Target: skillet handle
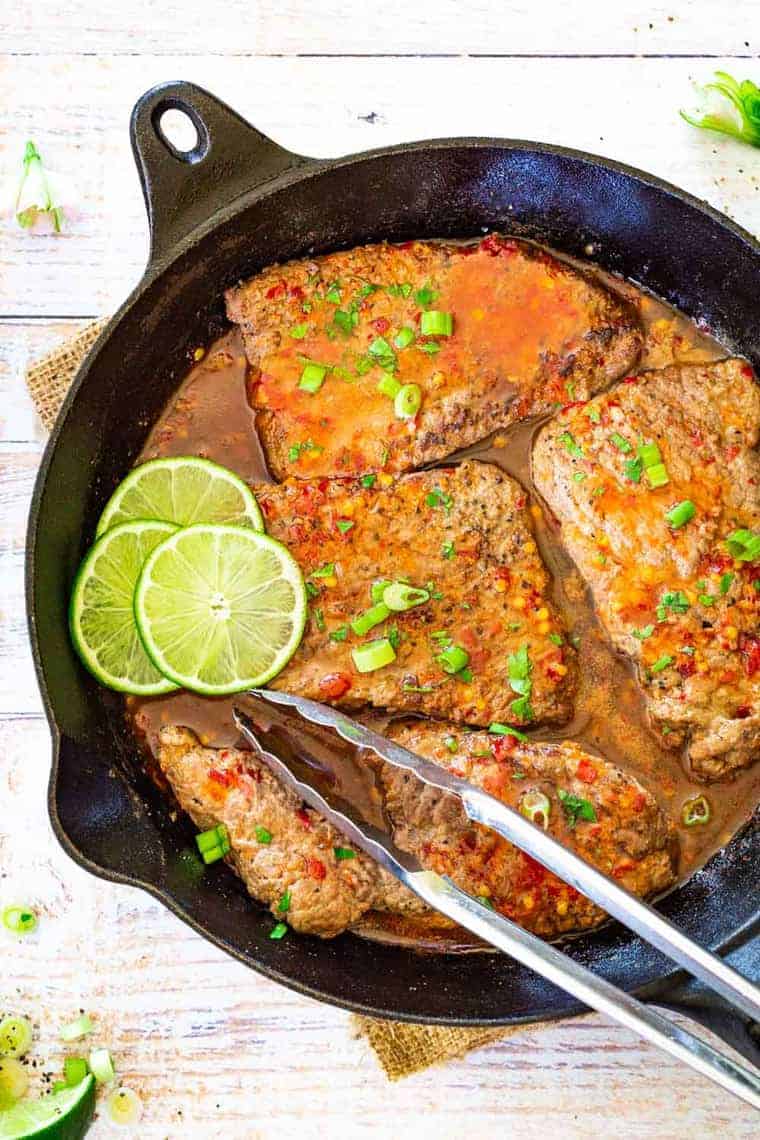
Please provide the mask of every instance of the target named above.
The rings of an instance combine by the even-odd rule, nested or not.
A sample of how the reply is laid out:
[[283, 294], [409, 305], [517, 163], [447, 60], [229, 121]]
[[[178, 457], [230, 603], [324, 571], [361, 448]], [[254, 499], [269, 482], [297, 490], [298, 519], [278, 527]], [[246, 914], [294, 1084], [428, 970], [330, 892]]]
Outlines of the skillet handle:
[[[139, 174], [149, 220], [150, 236], [149, 268], [153, 268], [178, 249], [189, 233], [241, 195], [290, 170], [313, 161], [282, 148], [243, 119], [228, 106], [200, 87], [187, 82], [173, 81], [156, 86], [142, 95], [135, 105], [130, 119], [130, 139]], [[178, 150], [166, 136], [161, 126], [161, 118], [167, 110], [180, 110], [190, 119], [198, 134], [193, 148], [184, 152]]]

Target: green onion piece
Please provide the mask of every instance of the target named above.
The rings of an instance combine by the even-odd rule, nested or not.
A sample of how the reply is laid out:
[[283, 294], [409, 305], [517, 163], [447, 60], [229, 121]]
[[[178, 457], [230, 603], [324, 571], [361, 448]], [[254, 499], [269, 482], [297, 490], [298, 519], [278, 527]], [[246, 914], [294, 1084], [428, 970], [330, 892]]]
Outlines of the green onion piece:
[[754, 589], [759, 592], [760, 592], [760, 579], [755, 579], [752, 584]]
[[290, 908], [291, 902], [291, 894], [289, 890], [286, 890], [277, 902], [277, 911], [280, 913], [287, 913]]
[[265, 845], [271, 844], [273, 837], [272, 833], [266, 828], [262, 826], [257, 826], [255, 829], [255, 835], [256, 839], [260, 844]]
[[638, 448], [638, 456], [646, 469], [658, 465], [662, 463], [662, 456], [658, 445], [654, 441], [649, 443], [641, 444]]
[[316, 626], [319, 631], [324, 631], [325, 627], [325, 622], [323, 612], [321, 608], [314, 608], [311, 612]]
[[71, 1088], [81, 1083], [88, 1074], [88, 1064], [84, 1057], [67, 1057], [64, 1061], [64, 1077], [66, 1085]]
[[[9, 1058], [0, 1058], [0, 1110], [10, 1109], [27, 1092], [29, 1085], [29, 1078], [27, 1074], [27, 1070], [19, 1059]], [[9, 1135], [20, 1135], [14, 1128]]]
[[402, 389], [401, 385], [392, 375], [386, 375], [377, 383], [377, 390], [382, 394], [394, 400]]
[[422, 392], [419, 386], [415, 384], [404, 384], [397, 393], [394, 400], [394, 411], [397, 418], [401, 419], [412, 418], [416, 415], [420, 408], [422, 400]]
[[346, 640], [348, 635], [349, 629], [348, 625], [342, 625], [344, 626], [337, 627], [329, 633], [329, 639], [338, 642], [342, 642]]
[[91, 1050], [89, 1057], [89, 1069], [98, 1083], [106, 1083], [112, 1081], [115, 1077], [115, 1071], [112, 1059], [109, 1051], [105, 1048]]
[[578, 471], [573, 473], [572, 477], [574, 482], [580, 483], [584, 481], [588, 477], [587, 473]]
[[557, 793], [566, 816], [569, 827], [574, 829], [579, 819], [592, 822], [597, 820], [596, 812], [592, 803], [588, 800], [558, 788]]
[[438, 654], [436, 659], [441, 665], [444, 671], [449, 674], [457, 674], [467, 666], [470, 658], [468, 652], [461, 647], [456, 645], [451, 645]]
[[590, 422], [594, 424], [599, 424], [601, 421], [601, 413], [598, 406], [593, 406], [588, 408], [587, 413]]
[[492, 911], [496, 910], [494, 904], [488, 896], [484, 895], [480, 895], [476, 898], [483, 906]]
[[445, 737], [443, 742], [448, 751], [453, 754], [458, 751], [458, 741], [456, 737], [450, 735], [450, 736]]
[[678, 529], [693, 519], [696, 513], [696, 509], [694, 503], [689, 500], [684, 500], [675, 505], [672, 509], [667, 512], [665, 516], [667, 523], [674, 529]]
[[393, 582], [384, 589], [383, 596], [383, 601], [386, 607], [395, 612], [404, 612], [419, 605], [423, 604], [430, 600], [430, 591], [426, 589], [416, 588], [402, 582]]
[[344, 336], [349, 336], [355, 326], [358, 322], [358, 312], [353, 311], [349, 312], [343, 310], [337, 309], [333, 316], [333, 322], [335, 325]]
[[720, 594], [725, 595], [729, 592], [735, 576], [731, 573], [725, 573], [721, 576], [720, 583]]
[[492, 734], [501, 735], [505, 735], [513, 737], [519, 741], [527, 741], [528, 738], [526, 734], [513, 727], [498, 722], [494, 722], [489, 725], [488, 732]]
[[407, 347], [415, 341], [415, 334], [412, 328], [406, 326], [401, 328], [394, 338], [394, 345], [400, 349]]
[[437, 298], [438, 294], [431, 288], [429, 284], [426, 285], [414, 293], [415, 299], [420, 306], [426, 306], [432, 303]]
[[5, 908], [2, 913], [2, 922], [4, 927], [13, 934], [24, 935], [31, 933], [37, 926], [37, 918], [34, 912], [28, 907], [13, 905]]
[[360, 481], [362, 486], [367, 489], [369, 489], [373, 487], [376, 481], [377, 476], [374, 474], [369, 474], [362, 476]]
[[332, 562], [326, 564], [311, 572], [310, 577], [315, 578], [335, 577], [335, 564]]
[[62, 1041], [69, 1042], [83, 1038], [93, 1031], [94, 1025], [91, 1018], [87, 1015], [82, 1015], [63, 1026], [60, 1031], [60, 1037]]
[[113, 1123], [120, 1126], [128, 1126], [135, 1125], [139, 1122], [142, 1112], [142, 1103], [137, 1093], [129, 1087], [121, 1086], [110, 1094], [106, 1102], [106, 1108], [108, 1116]]
[[33, 1035], [32, 1025], [26, 1018], [6, 1017], [0, 1023], [0, 1056], [16, 1058], [22, 1058], [28, 1053], [32, 1043]]
[[373, 672], [393, 662], [397, 656], [389, 639], [381, 638], [367, 643], [351, 650], [351, 655], [355, 666], [358, 672], [363, 673]]
[[324, 298], [331, 303], [335, 304], [339, 304], [341, 300], [340, 283], [337, 281], [330, 284]]
[[621, 452], [625, 454], [632, 452], [632, 446], [619, 432], [615, 432], [611, 435], [610, 439], [614, 446]]
[[454, 503], [453, 497], [442, 491], [440, 488], [436, 487], [426, 495], [425, 500], [427, 506], [435, 508], [435, 507], [442, 506], [448, 516]]
[[624, 472], [627, 479], [636, 484], [640, 482], [643, 469], [643, 464], [641, 459], [638, 457], [634, 459], [626, 461], [624, 465]]
[[270, 932], [269, 937], [270, 940], [280, 940], [286, 935], [288, 928], [286, 923], [278, 922]]
[[455, 557], [456, 553], [455, 544], [451, 541], [447, 541], [442, 544], [441, 552], [443, 559], [450, 560]]
[[321, 388], [328, 370], [326, 366], [310, 363], [304, 367], [298, 386], [298, 388], [313, 394]]
[[553, 632], [548, 635], [548, 639], [554, 644], [559, 647], [560, 647], [564, 644], [564, 640], [560, 634]]
[[423, 343], [418, 346], [419, 350], [428, 354], [431, 355], [437, 354], [440, 350], [440, 344], [437, 342], [432, 341]]
[[706, 824], [709, 820], [711, 816], [711, 810], [709, 802], [703, 794], [684, 802], [681, 815], [682, 821], [685, 826], [689, 827]]
[[532, 822], [547, 830], [551, 807], [548, 797], [539, 791], [533, 790], [526, 790], [519, 799], [519, 811]]
[[336, 521], [336, 526], [340, 533], [345, 534], [349, 532], [355, 525], [353, 521], [345, 519], [340, 519]]
[[356, 857], [356, 852], [350, 848], [337, 846], [333, 848], [335, 857], [338, 861], [353, 859]]
[[674, 658], [669, 655], [663, 655], [650, 666], [650, 673], [654, 675], [662, 671], [673, 663]]
[[631, 632], [632, 636], [642, 641], [648, 639], [654, 633], [654, 625], [650, 624], [640, 629], [633, 629]]
[[375, 603], [382, 602], [385, 590], [394, 583], [389, 580], [376, 580], [371, 586], [370, 590], [371, 600]]
[[584, 454], [582, 448], [578, 445], [570, 432], [564, 431], [558, 437], [559, 442], [563, 444], [568, 453], [575, 458], [582, 458]]
[[709, 607], [714, 605], [716, 600], [714, 596], [704, 593], [698, 595], [698, 601], [704, 606]]
[[453, 332], [453, 317], [451, 313], [434, 310], [429, 310], [422, 313], [420, 324], [420, 330], [423, 335], [442, 336], [451, 336]]
[[196, 836], [196, 844], [205, 864], [210, 865], [222, 859], [231, 850], [227, 828], [224, 824], [219, 824], [214, 828]]
[[376, 626], [384, 621], [390, 615], [390, 608], [382, 602], [380, 602], [352, 620], [350, 624], [352, 631], [359, 636], [363, 636]]
[[292, 327], [290, 330], [290, 336], [294, 339], [303, 339], [307, 334], [308, 330], [308, 326], [305, 322]]
[[736, 560], [748, 562], [760, 558], [760, 535], [745, 529], [741, 529], [733, 532], [726, 537], [725, 542], [729, 552]]
[[457, 679], [465, 683], [471, 683], [473, 679], [473, 674], [471, 668], [463, 668], [456, 673]]
[[645, 473], [651, 487], [656, 488], [663, 487], [669, 483], [669, 476], [664, 464], [660, 463], [645, 469]]
[[372, 341], [367, 350], [370, 355], [374, 357], [384, 357], [393, 356], [393, 351], [391, 346], [385, 338], [379, 336]]

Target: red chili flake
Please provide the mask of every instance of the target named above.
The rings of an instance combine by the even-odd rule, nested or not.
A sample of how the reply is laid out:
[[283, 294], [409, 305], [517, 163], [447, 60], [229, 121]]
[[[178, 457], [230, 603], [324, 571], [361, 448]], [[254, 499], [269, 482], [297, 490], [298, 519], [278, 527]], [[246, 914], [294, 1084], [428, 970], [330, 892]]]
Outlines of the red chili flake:
[[312, 826], [311, 818], [305, 808], [300, 808], [296, 810], [296, 817], [306, 830], [310, 830]]
[[741, 368], [741, 374], [748, 378], [754, 379], [754, 374], [753, 370], [750, 365], [744, 364]]
[[500, 567], [496, 570], [496, 574], [498, 578], [503, 580], [507, 583], [511, 582], [512, 575], [510, 569], [507, 567]]
[[273, 299], [281, 297], [285, 294], [287, 288], [285, 280], [281, 280], [281, 281], [267, 290], [264, 296], [268, 299]]
[[697, 667], [693, 657], [691, 656], [687, 656], [676, 665], [677, 672], [684, 678], [688, 678], [696, 673]]
[[325, 865], [322, 861], [316, 858], [307, 858], [307, 871], [310, 877], [318, 881], [324, 880], [326, 876], [327, 872]]
[[636, 865], [635, 861], [628, 860], [620, 863], [612, 870], [613, 877], [617, 878], [621, 878], [629, 871], [635, 869]]
[[390, 327], [390, 322], [384, 317], [379, 317], [371, 322], [372, 327], [381, 335], [386, 333]]
[[745, 719], [751, 716], [753, 711], [752, 706], [744, 704], [738, 707], [735, 712], [733, 719]]
[[322, 696], [329, 699], [337, 699], [344, 695], [351, 687], [352, 683], [351, 678], [348, 674], [339, 672], [325, 675], [319, 682], [319, 689]]
[[732, 445], [726, 448], [726, 457], [727, 461], [731, 462], [738, 456], [740, 452], [740, 448], [736, 445]]
[[760, 668], [760, 639], [757, 635], [742, 633], [739, 637], [739, 648], [745, 660], [745, 669], [748, 677], [753, 677]]
[[639, 813], [643, 810], [646, 804], [646, 796], [643, 792], [639, 792], [633, 801], [632, 808], [634, 812]]
[[508, 759], [510, 753], [513, 751], [516, 744], [516, 738], [510, 735], [499, 736], [491, 742], [491, 749], [494, 759], [500, 762]]
[[295, 285], [291, 286], [289, 291], [291, 296], [292, 297], [301, 301], [305, 299], [305, 291], [301, 286]]
[[229, 771], [221, 771], [214, 769], [210, 769], [208, 774], [209, 779], [223, 786], [228, 787], [234, 782], [234, 777]]
[[598, 775], [598, 771], [592, 762], [585, 757], [580, 760], [576, 770], [576, 777], [584, 783], [591, 784], [595, 782]]
[[641, 378], [639, 375], [633, 375], [624, 378], [623, 383], [631, 385], [639, 382]]

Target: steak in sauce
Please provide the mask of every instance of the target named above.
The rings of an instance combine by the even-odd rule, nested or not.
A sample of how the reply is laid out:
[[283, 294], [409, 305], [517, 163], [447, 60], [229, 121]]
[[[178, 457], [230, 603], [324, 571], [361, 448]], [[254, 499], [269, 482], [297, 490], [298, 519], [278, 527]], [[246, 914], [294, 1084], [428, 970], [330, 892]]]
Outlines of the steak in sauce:
[[[692, 772], [708, 781], [756, 761], [760, 747], [760, 589], [757, 563], [733, 558], [725, 539], [738, 530], [760, 527], [760, 390], [749, 364], [733, 358], [718, 363], [672, 367], [632, 377], [582, 407], [573, 407], [551, 421], [542, 429], [533, 451], [533, 474], [537, 486], [562, 524], [562, 541], [591, 587], [597, 611], [615, 645], [635, 661], [652, 721], [667, 748], [686, 747]], [[638, 455], [641, 445], [655, 444], [665, 473], [653, 481]]]
[[[271, 472], [277, 477], [356, 474], [371, 471], [400, 472], [439, 459], [497, 430], [571, 400], [584, 400], [635, 365], [643, 341], [635, 309], [581, 271], [522, 241], [491, 235], [477, 245], [429, 242], [369, 246], [269, 268], [227, 293], [227, 316], [241, 327], [251, 368], [250, 399]], [[377, 389], [383, 379], [419, 387], [422, 401], [416, 416], [396, 418], [393, 399]], [[317, 391], [298, 387], [309, 363], [327, 370]], [[432, 314], [451, 317], [451, 335], [425, 332], [437, 327]]]

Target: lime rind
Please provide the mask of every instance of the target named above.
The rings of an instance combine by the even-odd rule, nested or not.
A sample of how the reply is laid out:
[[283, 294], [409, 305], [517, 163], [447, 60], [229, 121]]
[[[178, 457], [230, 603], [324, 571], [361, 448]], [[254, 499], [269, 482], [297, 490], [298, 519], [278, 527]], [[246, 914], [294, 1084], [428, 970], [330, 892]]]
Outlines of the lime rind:
[[307, 614], [307, 598], [300, 567], [286, 548], [268, 535], [235, 526], [203, 524], [177, 531], [156, 548], [147, 559], [135, 591], [135, 616], [146, 651], [159, 671], [184, 689], [210, 696], [230, 694], [263, 684], [279, 673], [295, 652], [301, 640]]
[[78, 571], [71, 597], [69, 612], [69, 623], [73, 643], [84, 665], [101, 683], [114, 690], [134, 695], [150, 696], [173, 691], [177, 686], [157, 669], [145, 651], [134, 617], [134, 591], [144, 563], [153, 549], [178, 530], [173, 524], [153, 520], [137, 520], [112, 528], [98, 540], [86, 555]]
[[77, 1086], [34, 1100], [21, 1100], [11, 1108], [0, 1113], [0, 1140], [80, 1140], [85, 1134], [93, 1117], [95, 1104], [95, 1080], [89, 1073]]
[[117, 525], [140, 519], [152, 519], [186, 527], [204, 523], [218, 525], [235, 525], [263, 532], [264, 522], [255, 497], [245, 482], [227, 468], [201, 457], [183, 456], [150, 460], [137, 466], [119, 485], [107, 503], [98, 523], [96, 534], [98, 538]]

